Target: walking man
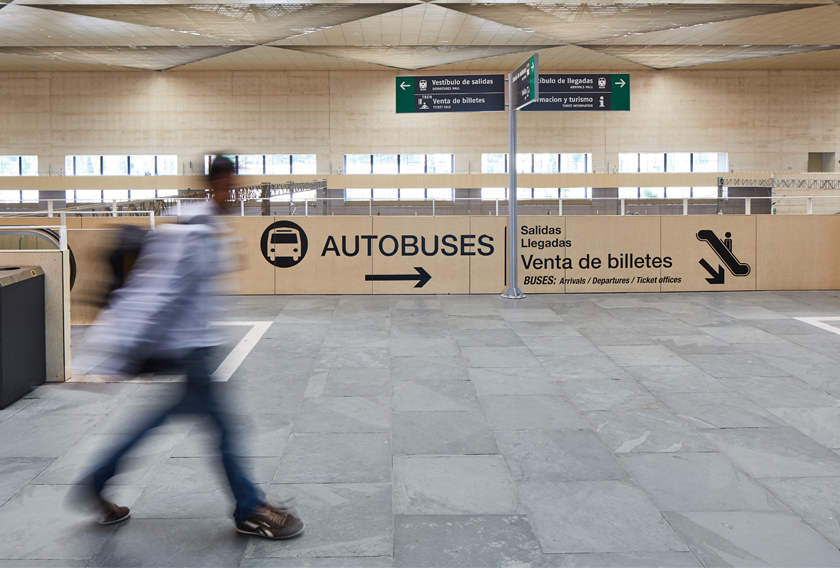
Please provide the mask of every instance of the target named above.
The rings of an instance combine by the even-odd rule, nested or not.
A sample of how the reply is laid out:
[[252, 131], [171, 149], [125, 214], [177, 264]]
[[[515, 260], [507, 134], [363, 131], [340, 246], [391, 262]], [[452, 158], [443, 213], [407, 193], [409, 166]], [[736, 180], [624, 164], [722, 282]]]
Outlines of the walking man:
[[110, 346], [120, 373], [133, 374], [155, 362], [186, 372], [187, 380], [183, 394], [175, 404], [153, 417], [128, 441], [98, 465], [83, 481], [81, 491], [98, 509], [100, 524], [111, 524], [123, 521], [130, 516], [129, 508], [112, 503], [101, 496], [106, 484], [116, 473], [121, 458], [150, 430], [162, 424], [169, 416], [179, 414], [206, 414], [212, 419], [219, 433], [222, 462], [236, 502], [234, 519], [237, 532], [274, 539], [290, 538], [303, 533], [304, 523], [287, 508], [268, 504], [262, 491], [249, 479], [236, 454], [236, 443], [224, 400], [216, 395], [208, 366], [210, 350], [218, 343], [210, 332], [208, 319], [215, 301], [212, 292], [213, 278], [230, 267], [220, 255], [224, 225], [218, 218], [230, 198], [233, 163], [223, 156], [217, 156], [210, 167], [211, 199], [193, 208], [178, 225], [166, 225], [148, 235], [125, 286], [112, 293], [109, 306], [100, 318], [104, 325], [95, 327], [101, 342]]

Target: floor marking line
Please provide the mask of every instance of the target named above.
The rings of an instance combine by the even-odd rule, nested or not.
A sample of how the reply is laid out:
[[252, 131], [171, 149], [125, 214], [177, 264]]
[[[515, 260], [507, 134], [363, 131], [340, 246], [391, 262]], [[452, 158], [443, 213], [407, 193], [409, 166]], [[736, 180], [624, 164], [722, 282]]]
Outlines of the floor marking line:
[[794, 317], [793, 319], [806, 323], [835, 334], [840, 335], [840, 328], [824, 323], [826, 321], [840, 321], [840, 317]]

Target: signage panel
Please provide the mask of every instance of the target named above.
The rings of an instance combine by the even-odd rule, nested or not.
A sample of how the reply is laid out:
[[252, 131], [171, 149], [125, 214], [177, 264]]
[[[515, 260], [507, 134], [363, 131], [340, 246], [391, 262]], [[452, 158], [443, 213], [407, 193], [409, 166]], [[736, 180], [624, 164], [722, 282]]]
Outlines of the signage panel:
[[538, 65], [538, 54], [534, 54], [530, 59], [518, 68], [511, 74], [510, 81], [511, 103], [515, 111], [518, 110], [534, 102], [538, 99], [540, 87], [538, 80], [539, 76]]
[[538, 101], [523, 110], [530, 111], [630, 111], [630, 74], [542, 74], [539, 78], [539, 95]]
[[503, 111], [505, 84], [503, 75], [454, 75], [450, 76], [396, 77], [396, 113], [474, 112], [484, 112]]

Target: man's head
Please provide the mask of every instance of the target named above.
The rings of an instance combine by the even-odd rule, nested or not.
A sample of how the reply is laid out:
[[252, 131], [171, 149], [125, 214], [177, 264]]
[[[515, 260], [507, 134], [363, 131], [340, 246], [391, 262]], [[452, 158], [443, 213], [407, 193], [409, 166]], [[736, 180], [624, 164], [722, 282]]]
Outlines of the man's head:
[[213, 193], [212, 198], [220, 207], [224, 207], [231, 197], [231, 177], [235, 170], [235, 165], [229, 158], [219, 155], [213, 159], [210, 167], [209, 176], [210, 185]]

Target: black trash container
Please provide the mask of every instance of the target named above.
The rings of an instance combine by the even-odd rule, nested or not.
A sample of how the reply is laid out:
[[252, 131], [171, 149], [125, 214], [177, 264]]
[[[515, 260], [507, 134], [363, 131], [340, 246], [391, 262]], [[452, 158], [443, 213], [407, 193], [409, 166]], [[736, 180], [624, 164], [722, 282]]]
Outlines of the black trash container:
[[6, 408], [46, 380], [45, 289], [45, 279], [43, 270], [38, 266], [16, 267], [0, 267], [0, 409]]

